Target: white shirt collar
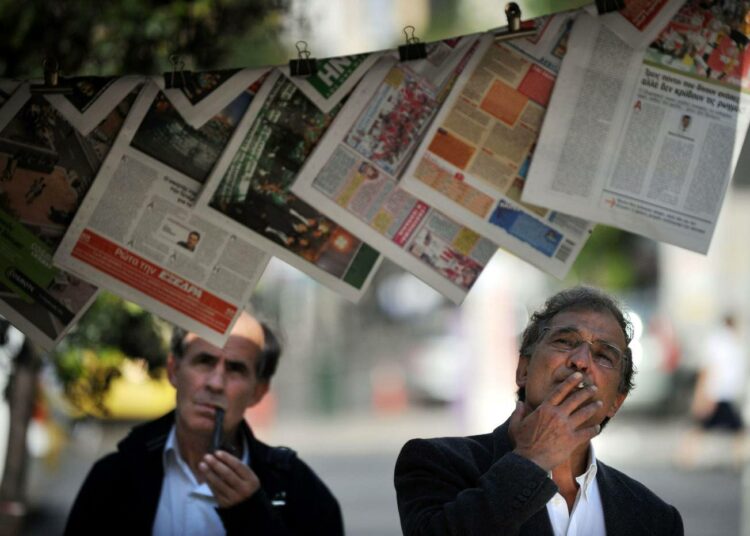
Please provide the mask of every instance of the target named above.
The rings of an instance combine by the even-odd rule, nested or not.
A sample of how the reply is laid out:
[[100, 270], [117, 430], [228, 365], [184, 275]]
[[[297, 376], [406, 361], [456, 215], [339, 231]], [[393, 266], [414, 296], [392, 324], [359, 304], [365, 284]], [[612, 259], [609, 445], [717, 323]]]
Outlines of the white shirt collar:
[[[588, 491], [593, 481], [595, 481], [598, 468], [593, 446], [590, 442], [589, 447], [588, 465], [585, 472], [575, 478], [575, 479], [579, 486], [582, 494], [585, 499], [588, 499]], [[548, 477], [552, 480], [552, 472], [548, 470]]]

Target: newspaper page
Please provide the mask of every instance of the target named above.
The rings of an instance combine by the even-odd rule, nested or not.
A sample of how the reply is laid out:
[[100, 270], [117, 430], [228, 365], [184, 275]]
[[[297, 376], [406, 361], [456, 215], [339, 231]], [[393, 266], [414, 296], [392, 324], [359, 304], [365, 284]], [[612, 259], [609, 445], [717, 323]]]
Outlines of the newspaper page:
[[115, 144], [54, 257], [56, 263], [176, 324], [196, 333], [219, 346], [223, 344], [270, 257], [246, 241], [196, 214], [193, 207], [203, 182], [215, 164], [241, 117], [252, 101], [260, 82], [246, 89], [220, 113], [196, 131], [186, 123], [155, 84], [149, 82], [138, 97]]
[[684, 3], [684, 0], [628, 0], [623, 9], [599, 16], [595, 5], [591, 5], [587, 8], [590, 14], [599, 17], [601, 22], [633, 48], [643, 48], [647, 46], [655, 39]]
[[575, 24], [570, 39], [570, 52], [564, 61], [529, 174], [522, 200], [610, 225], [702, 253], [707, 252], [725, 192], [747, 131], [748, 49], [743, 52], [732, 38], [733, 23], [744, 19], [716, 4], [708, 9], [698, 0], [689, 0], [646, 52], [630, 48], [596, 19], [583, 14]]
[[72, 125], [42, 96], [31, 96], [27, 83], [16, 91], [0, 112], [0, 313], [42, 348], [51, 349], [86, 310], [96, 294], [96, 287], [52, 265], [52, 257], [71, 221], [122, 126], [138, 92], [136, 87], [87, 135], [83, 135]]
[[352, 233], [325, 217], [290, 191], [300, 169], [314, 147], [326, 131], [338, 109], [325, 115], [279, 70], [274, 70], [243, 118], [226, 152], [217, 165], [199, 199], [197, 205], [202, 216], [233, 232], [305, 273], [352, 301], [358, 301], [367, 288], [381, 260], [379, 253]]
[[[412, 67], [423, 61], [399, 63], [391, 56], [383, 56], [363, 79], [350, 97], [326, 136], [306, 164], [293, 191], [366, 239], [384, 255], [411, 272], [456, 303], [461, 302], [497, 248], [494, 244], [404, 191], [399, 184], [400, 177], [436, 110], [446, 87], [436, 86], [427, 78], [416, 73]], [[468, 58], [475, 48], [470, 48], [464, 55]], [[451, 58], [445, 57], [445, 64], [452, 65]], [[445, 79], [444, 73], [437, 73], [440, 79]], [[451, 71], [462, 69], [463, 63]]]
[[154, 80], [186, 123], [197, 130], [225, 108], [250, 86], [269, 72], [270, 68], [242, 69], [221, 70], [200, 72], [183, 72], [179, 71], [167, 74], [168, 78], [172, 77], [183, 87], [166, 89], [164, 77], [155, 77]]
[[317, 60], [317, 74], [305, 77], [290, 77], [290, 70], [288, 64], [281, 68], [282, 72], [293, 81], [306, 97], [310, 99], [322, 113], [330, 113], [354, 87], [375, 62], [382, 53], [374, 51], [374, 53], [351, 55]]
[[471, 59], [426, 135], [401, 181], [403, 189], [455, 218], [459, 222], [491, 240], [501, 247], [560, 279], [566, 275], [594, 226], [586, 221], [543, 208], [521, 203], [521, 194], [538, 135], [564, 52], [574, 13], [568, 12], [537, 20], [538, 33], [530, 39], [520, 39], [495, 43], [491, 35], [484, 36], [476, 55]]
[[64, 78], [63, 83], [71, 88], [72, 92], [68, 94], [48, 94], [44, 96], [70, 124], [82, 135], [86, 136], [104, 120], [110, 113], [135, 87], [144, 82], [143, 76], [104, 77], [88, 76], [86, 77]]

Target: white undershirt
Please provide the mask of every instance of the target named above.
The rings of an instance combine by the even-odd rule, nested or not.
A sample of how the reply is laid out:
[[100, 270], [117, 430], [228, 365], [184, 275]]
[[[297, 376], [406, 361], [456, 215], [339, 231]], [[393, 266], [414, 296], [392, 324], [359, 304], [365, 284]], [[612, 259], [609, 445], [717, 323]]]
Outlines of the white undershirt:
[[[164, 477], [156, 515], [152, 531], [152, 536], [163, 536], [167, 535], [184, 536], [224, 535], [226, 531], [216, 510], [217, 504], [209, 487], [206, 483], [199, 484], [187, 463], [180, 455], [173, 424], [166, 443], [163, 454]], [[243, 447], [243, 463], [249, 464], [249, 455], [246, 443]]]
[[547, 502], [546, 506], [555, 536], [605, 536], [606, 534], [602, 503], [596, 478], [597, 470], [597, 465], [594, 453], [593, 446], [590, 446], [589, 464], [586, 472], [576, 478], [579, 487], [572, 511], [569, 515], [565, 498], [558, 492]]

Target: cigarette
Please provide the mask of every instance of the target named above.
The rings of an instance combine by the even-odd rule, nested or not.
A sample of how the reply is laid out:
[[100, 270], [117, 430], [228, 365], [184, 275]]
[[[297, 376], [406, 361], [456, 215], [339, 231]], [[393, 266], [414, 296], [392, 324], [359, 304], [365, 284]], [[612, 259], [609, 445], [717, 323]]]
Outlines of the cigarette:
[[212, 440], [212, 452], [219, 450], [221, 444], [223, 432], [223, 422], [224, 418], [225, 410], [217, 407], [215, 410], [215, 420], [213, 433]]

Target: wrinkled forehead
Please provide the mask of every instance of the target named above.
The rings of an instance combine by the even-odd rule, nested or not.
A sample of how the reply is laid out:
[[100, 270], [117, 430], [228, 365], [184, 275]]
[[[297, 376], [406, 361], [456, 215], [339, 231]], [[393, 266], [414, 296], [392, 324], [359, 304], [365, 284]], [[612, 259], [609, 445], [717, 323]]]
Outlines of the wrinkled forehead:
[[222, 357], [227, 360], [233, 361], [244, 362], [250, 365], [254, 363], [258, 358], [262, 350], [263, 341], [256, 338], [247, 336], [247, 334], [240, 334], [232, 333], [223, 347], [219, 347], [207, 341], [194, 333], [188, 333], [184, 339], [183, 346], [185, 358], [198, 355], [209, 355], [217, 357]]
[[621, 348], [626, 348], [626, 336], [617, 320], [611, 311], [604, 309], [580, 308], [582, 309], [565, 309], [552, 317], [546, 326], [549, 330], [568, 329], [574, 329], [589, 338], [609, 342]]

